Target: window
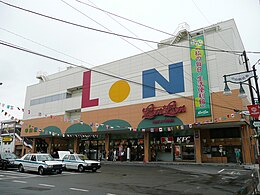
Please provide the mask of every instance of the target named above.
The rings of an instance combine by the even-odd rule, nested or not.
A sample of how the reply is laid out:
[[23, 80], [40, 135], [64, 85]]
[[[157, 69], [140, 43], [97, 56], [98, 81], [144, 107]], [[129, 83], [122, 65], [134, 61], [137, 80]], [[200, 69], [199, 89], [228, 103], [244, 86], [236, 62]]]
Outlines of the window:
[[228, 129], [210, 129], [210, 139], [214, 139], [227, 138], [239, 138], [241, 137], [240, 130], [239, 128], [230, 128]]
[[62, 100], [67, 98], [67, 93], [60, 93], [62, 94], [58, 94], [44, 97], [31, 100], [30, 102], [30, 106], [41, 104], [47, 103], [55, 101]]
[[70, 158], [70, 160], [75, 160], [75, 156], [73, 155], [71, 155]]
[[69, 155], [65, 155], [63, 158], [63, 160], [68, 160], [69, 159]]
[[36, 161], [36, 157], [37, 156], [33, 155], [32, 154], [31, 161]]
[[24, 160], [29, 160], [31, 156], [32, 155], [29, 155], [25, 156]]

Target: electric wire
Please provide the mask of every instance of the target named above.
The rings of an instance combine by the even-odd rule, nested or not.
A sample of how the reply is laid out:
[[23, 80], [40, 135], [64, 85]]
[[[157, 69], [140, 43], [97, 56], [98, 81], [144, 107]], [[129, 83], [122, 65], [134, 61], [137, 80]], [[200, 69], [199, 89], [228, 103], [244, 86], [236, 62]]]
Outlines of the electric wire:
[[[36, 13], [35, 12], [28, 10], [25, 11], [28, 11], [32, 13]], [[59, 21], [61, 20], [59, 19], [58, 19], [54, 18]], [[5, 2], [1, 1], [1, 2], [7, 4]], [[22, 8], [22, 10], [25, 10], [25, 9]], [[170, 44], [170, 46], [174, 46], [172, 45]], [[14, 7], [17, 8], [17, 6]], [[43, 15], [41, 14], [40, 14], [41, 16]], [[173, 45], [176, 46], [178, 45]], [[10, 5], [9, 3], [8, 5]], [[129, 37], [128, 35], [127, 37]], [[157, 41], [156, 43], [158, 43]], [[209, 50], [208, 48], [207, 50]], [[225, 52], [227, 52], [226, 50]], [[45, 16], [45, 15], [44, 14], [44, 16]], [[48, 15], [48, 17], [49, 17], [49, 16]], [[51, 18], [52, 18], [52, 17], [51, 16]], [[70, 23], [70, 22], [69, 21], [69, 23]], [[82, 25], [81, 24], [81, 26], [82, 26]], [[115, 34], [115, 33], [114, 32], [114, 34]], [[182, 45], [182, 47], [183, 47], [183, 46]], [[188, 46], [188, 48], [189, 48], [189, 47]]]
[[[113, 32], [110, 29], [98, 22], [81, 11], [70, 4], [64, 1], [64, 0], [60, 0], [64, 3], [73, 9], [80, 13], [86, 17], [90, 19], [107, 30], [110, 32]], [[125, 39], [121, 37], [120, 38], [136, 48], [142, 52], [158, 62], [164, 66], [168, 67], [168, 63], [167, 65], [162, 62], [156, 58], [149, 54], [149, 52], [146, 52], [141, 49]], [[138, 36], [123, 25], [114, 19], [112, 17], [112, 19], [126, 29], [136, 37], [138, 37]], [[162, 54], [158, 50], [154, 50], [158, 53], [170, 62], [171, 62], [171, 60]], [[187, 77], [185, 78], [192, 83], [194, 82], [188, 77]], [[191, 78], [191, 75], [186, 72], [184, 73], [188, 74]], [[147, 45], [151, 47], [148, 43], [145, 42]], [[109, 14], [108, 16], [110, 16]], [[153, 47], [152, 49], [154, 49]]]
[[[11, 43], [5, 42], [7, 41], [0, 40], [0, 44], [4, 46], [12, 48], [18, 50], [22, 51], [35, 55], [45, 58], [62, 63], [67, 64], [72, 66], [77, 67], [91, 71], [110, 77], [112, 77], [118, 79], [127, 81], [134, 84], [143, 86], [155, 89], [159, 91], [169, 93], [165, 91], [165, 90], [147, 85], [142, 84], [138, 82], [127, 79], [103, 72], [93, 69], [85, 67], [81, 65], [76, 65], [78, 64], [73, 63], [63, 60], [47, 55], [39, 53]], [[230, 110], [234, 110], [234, 108], [232, 108], [224, 106], [211, 103], [210, 104], [210, 105]], [[174, 95], [181, 97], [185, 99], [192, 100], [193, 102], [193, 98], [184, 96], [176, 93]]]
[[[140, 41], [147, 42], [164, 45], [174, 47], [185, 48], [190, 49], [190, 47], [188, 46], [186, 46], [174, 44], [161, 43], [157, 41], [150, 40], [141, 38], [138, 38], [121, 34], [110, 32], [94, 28], [86, 26], [68, 21], [58, 18], [47, 15], [37, 12], [20, 7], [12, 4], [10, 4], [0, 0], [0, 4], [1, 3], [14, 8], [37, 15], [43, 17], [57, 21], [63, 23], [78, 27], [94, 31], [112, 35], [116, 36], [120, 36], [126, 38]], [[244, 52], [240, 51], [233, 51], [218, 49], [208, 49], [207, 47], [206, 51], [218, 52], [222, 52], [234, 54], [240, 54]]]
[[[119, 15], [113, 13], [97, 7], [98, 6], [94, 6], [84, 2], [78, 0], [74, 0], [80, 3], [96, 9], [103, 12], [125, 20], [141, 26], [148, 28], [152, 30], [156, 31], [169, 35], [173, 37], [177, 37], [176, 35], [163, 31], [160, 30], [153, 27], [151, 27], [147, 25], [143, 24], [139, 22], [134, 21]], [[206, 46], [210, 48], [212, 48], [220, 50], [222, 49], [212, 46], [207, 45], [203, 44]], [[90, 2], [92, 1], [87, 0]]]
[[[93, 21], [97, 24], [99, 25], [110, 32], [113, 32], [110, 29], [98, 22], [92, 18], [88, 16], [88, 15], [76, 8], [70, 4], [64, 1], [65, 0], [60, 0], [64, 3], [70, 7], [83, 15]], [[146, 52], [132, 43], [126, 39], [122, 37], [120, 37], [121, 39], [134, 47], [140, 51], [144, 53], [153, 59], [162, 64], [164, 63], [162, 62], [148, 53], [149, 52]]]
[[[85, 16], [95, 22], [111, 32], [112, 32], [111, 30], [107, 28], [103, 25], [99, 23], [95, 20], [94, 20], [88, 16], [84, 13], [79, 10], [63, 0], [61, 0], [62, 2], [66, 4], [72, 8]], [[106, 12], [103, 12], [114, 21], [117, 23], [133, 35], [138, 38], [140, 38], [137, 35], [126, 27], [116, 20]], [[184, 70], [185, 73], [191, 77], [186, 77], [186, 80], [190, 81], [194, 86], [195, 82], [189, 78], [192, 78], [192, 75], [188, 73]], [[165, 64], [155, 58], [142, 50], [141, 51], [154, 59], [159, 62], [163, 65], [168, 67], [169, 66]], [[157, 50], [154, 50], [170, 62], [171, 60], [167, 57]], [[211, 92], [217, 95], [219, 94], [213, 92], [209, 87], [207, 91]], [[99, 8], [96, 5], [89, 0], [87, 1], [91, 2], [94, 6], [95, 8]], [[224, 100], [225, 102], [231, 106], [232, 106], [231, 103], [225, 100]], [[154, 48], [150, 46], [147, 42], [145, 42], [147, 45], [153, 49], [155, 49]], [[124, 40], [126, 39], [120, 38]], [[100, 9], [99, 9], [97, 10], [102, 10]], [[128, 40], [127, 42], [129, 43]], [[132, 45], [131, 42], [130, 44]], [[205, 46], [205, 43], [204, 44]]]
[[[192, 0], [193, 3], [197, 9], [204, 18], [210, 25], [212, 23], [210, 22], [202, 11], [196, 3], [195, 0]], [[231, 51], [232, 49], [226, 42], [220, 34], [216, 31], [219, 36], [222, 40], [228, 47]]]
[[[31, 39], [25, 37], [19, 34], [15, 33], [11, 31], [0, 27], [0, 29], [9, 33], [18, 37], [22, 38], [35, 44], [43, 47], [50, 50], [71, 58], [75, 60], [79, 60], [78, 61], [86, 64], [92, 66], [92, 68], [94, 67], [100, 70], [102, 70], [108, 72], [112, 74], [116, 74], [106, 69], [104, 69], [99, 66], [92, 65], [91, 63], [84, 61], [80, 59], [74, 57], [65, 53], [52, 48], [48, 46], [42, 44]], [[127, 77], [130, 79], [137, 77], [135, 76], [131, 77]], [[138, 72], [132, 72], [132, 74], [136, 73]], [[117, 76], [119, 77], [118, 74]], [[188, 66], [187, 64], [186, 66]], [[125, 76], [127, 76], [126, 74]]]

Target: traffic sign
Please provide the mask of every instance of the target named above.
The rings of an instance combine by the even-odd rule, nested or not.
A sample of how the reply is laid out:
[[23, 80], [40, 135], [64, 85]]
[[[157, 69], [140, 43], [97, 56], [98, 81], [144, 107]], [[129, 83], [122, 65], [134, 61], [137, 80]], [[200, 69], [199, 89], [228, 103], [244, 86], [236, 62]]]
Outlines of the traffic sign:
[[255, 127], [260, 127], [260, 121], [254, 121], [253, 124]]

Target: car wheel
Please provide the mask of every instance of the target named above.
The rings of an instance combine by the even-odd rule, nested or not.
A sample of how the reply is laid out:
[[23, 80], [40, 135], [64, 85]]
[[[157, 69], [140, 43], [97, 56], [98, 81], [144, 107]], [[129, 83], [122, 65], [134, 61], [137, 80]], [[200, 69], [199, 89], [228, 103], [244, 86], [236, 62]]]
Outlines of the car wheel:
[[96, 172], [98, 170], [95, 168], [96, 167], [92, 168], [92, 172]]
[[79, 165], [78, 167], [78, 171], [81, 172], [85, 171], [84, 170], [84, 169], [83, 165]]
[[19, 172], [24, 172], [24, 168], [22, 164], [21, 163], [18, 167]]
[[4, 170], [7, 170], [7, 164], [5, 162], [2, 167]]
[[38, 169], [38, 173], [39, 175], [43, 175], [44, 171], [43, 167], [39, 167]]
[[58, 170], [57, 173], [57, 174], [61, 174], [62, 172], [62, 170]]

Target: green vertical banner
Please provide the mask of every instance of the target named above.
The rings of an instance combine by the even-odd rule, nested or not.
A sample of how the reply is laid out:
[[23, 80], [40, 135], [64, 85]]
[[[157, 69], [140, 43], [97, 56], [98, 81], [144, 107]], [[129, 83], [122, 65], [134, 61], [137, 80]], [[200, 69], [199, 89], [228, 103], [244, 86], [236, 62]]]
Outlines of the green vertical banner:
[[193, 86], [194, 98], [195, 112], [195, 116], [198, 117], [211, 116], [210, 96], [209, 89], [208, 76], [206, 58], [204, 39], [203, 35], [200, 36], [192, 38], [190, 38], [190, 54], [191, 58], [192, 76]]

